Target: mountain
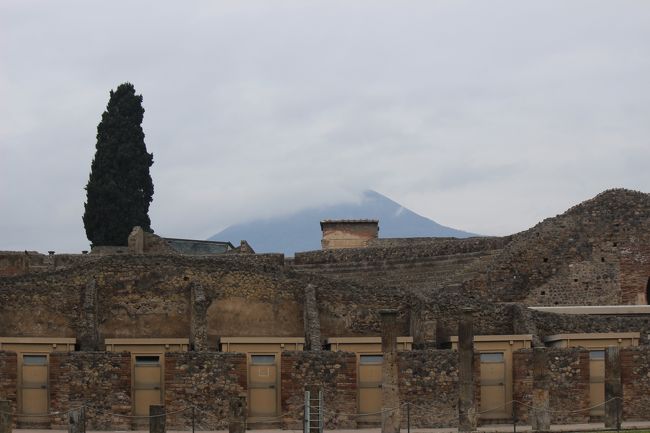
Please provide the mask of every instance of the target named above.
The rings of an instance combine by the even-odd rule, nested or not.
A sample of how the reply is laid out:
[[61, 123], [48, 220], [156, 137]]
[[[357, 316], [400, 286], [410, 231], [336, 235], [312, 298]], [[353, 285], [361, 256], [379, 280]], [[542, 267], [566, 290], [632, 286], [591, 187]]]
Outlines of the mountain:
[[231, 241], [236, 244], [243, 239], [247, 240], [256, 252], [281, 252], [290, 257], [296, 252], [320, 249], [321, 232], [319, 224], [322, 219], [379, 219], [380, 238], [409, 237], [469, 237], [477, 235], [441, 225], [417, 214], [381, 194], [371, 190], [366, 190], [359, 203], [349, 203], [302, 210], [290, 215], [233, 225], [212, 236], [209, 240]]

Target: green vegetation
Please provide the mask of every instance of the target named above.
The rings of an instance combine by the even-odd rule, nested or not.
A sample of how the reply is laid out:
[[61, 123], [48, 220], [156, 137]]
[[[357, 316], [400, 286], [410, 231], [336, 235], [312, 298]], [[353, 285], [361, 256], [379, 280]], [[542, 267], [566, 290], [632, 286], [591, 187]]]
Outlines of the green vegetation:
[[148, 213], [154, 190], [149, 170], [153, 163], [153, 155], [147, 152], [141, 125], [143, 118], [142, 95], [136, 95], [133, 84], [125, 83], [118, 86], [115, 92], [111, 90], [108, 105], [97, 128], [96, 152], [92, 164], [88, 182], [86, 186], [87, 199], [83, 219], [87, 237], [93, 245], [109, 245], [118, 246], [127, 244], [128, 235], [134, 226], [141, 226], [144, 230], [151, 231]]

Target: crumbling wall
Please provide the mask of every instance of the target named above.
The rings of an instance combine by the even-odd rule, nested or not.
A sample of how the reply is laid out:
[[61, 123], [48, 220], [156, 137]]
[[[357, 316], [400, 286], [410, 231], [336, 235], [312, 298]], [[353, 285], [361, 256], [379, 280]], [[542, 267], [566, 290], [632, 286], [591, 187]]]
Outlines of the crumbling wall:
[[[547, 370], [549, 374], [550, 387], [549, 392], [549, 407], [551, 418], [551, 424], [585, 423], [589, 422], [589, 351], [579, 348], [547, 348]], [[523, 349], [513, 353], [513, 399], [517, 401], [515, 405], [515, 412], [519, 422], [525, 424], [530, 422], [530, 413], [532, 404], [533, 376], [533, 349]]]
[[646, 347], [637, 347], [623, 348], [620, 350], [621, 368], [621, 376], [623, 388], [623, 420], [627, 421], [642, 420], [648, 420], [649, 416], [648, 408], [650, 407], [650, 348]]
[[130, 429], [131, 422], [129, 418], [116, 416], [110, 414], [130, 415], [132, 410], [131, 387], [131, 357], [130, 353], [98, 352], [52, 352], [49, 359], [50, 411], [64, 413], [51, 419], [53, 428], [65, 428], [68, 424], [67, 410], [85, 405], [87, 427], [91, 429], [111, 429], [126, 430]]
[[302, 422], [305, 386], [323, 389], [323, 397], [325, 404], [324, 420], [326, 429], [345, 428], [356, 428], [357, 400], [357, 376], [356, 355], [352, 353], [323, 351], [319, 352], [301, 352], [291, 351], [282, 353], [281, 362], [281, 404], [283, 416], [282, 420], [285, 428], [290, 429], [302, 429]]
[[165, 356], [165, 395], [164, 400], [166, 412], [174, 413], [167, 417], [167, 427], [173, 429], [184, 429], [192, 425], [192, 410], [183, 410], [195, 406], [195, 428], [201, 430], [222, 430], [227, 428], [230, 417], [230, 401], [246, 394], [247, 384], [247, 374], [246, 355], [241, 353], [195, 352], [167, 352]]
[[[420, 351], [399, 352], [399, 377], [400, 399], [402, 403], [408, 403], [410, 407], [411, 427], [422, 428], [432, 428], [453, 427], [458, 425], [458, 398], [459, 394], [458, 377], [458, 352], [449, 350], [424, 350]], [[406, 417], [402, 416], [402, 422], [406, 423]]]
[[0, 400], [9, 400], [12, 411], [16, 411], [17, 401], [17, 355], [15, 352], [5, 351], [0, 351]]

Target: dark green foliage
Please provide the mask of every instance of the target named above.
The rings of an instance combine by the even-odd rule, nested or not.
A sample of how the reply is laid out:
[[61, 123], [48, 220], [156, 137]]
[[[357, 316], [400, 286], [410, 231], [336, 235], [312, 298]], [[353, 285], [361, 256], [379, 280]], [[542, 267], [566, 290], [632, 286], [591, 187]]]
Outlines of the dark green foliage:
[[97, 129], [96, 153], [92, 163], [89, 180], [86, 186], [87, 198], [83, 220], [87, 236], [93, 245], [126, 245], [129, 233], [134, 226], [141, 226], [144, 230], [151, 231], [148, 213], [154, 190], [149, 169], [153, 163], [153, 155], [147, 152], [141, 125], [143, 118], [142, 96], [135, 94], [134, 85], [125, 82], [110, 92], [109, 102]]

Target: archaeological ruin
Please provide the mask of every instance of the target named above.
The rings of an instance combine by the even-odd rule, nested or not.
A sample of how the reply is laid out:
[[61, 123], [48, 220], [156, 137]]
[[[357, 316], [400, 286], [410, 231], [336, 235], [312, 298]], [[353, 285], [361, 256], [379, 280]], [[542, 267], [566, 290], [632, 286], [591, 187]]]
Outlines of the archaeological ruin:
[[552, 424], [599, 422], [614, 427], [620, 422], [650, 420], [650, 194], [617, 189], [609, 190], [523, 232], [503, 237], [381, 239], [381, 220], [323, 221], [323, 250], [296, 253], [292, 259], [281, 254], [256, 254], [250, 245], [167, 239], [134, 229], [127, 248], [97, 248], [86, 255], [26, 252], [0, 252], [0, 397], [14, 416], [10, 420], [18, 427], [67, 428], [69, 409], [83, 407], [88, 429], [140, 429], [150, 411], [163, 406], [168, 429], [209, 429], [268, 428], [303, 429], [306, 413], [327, 429], [381, 426], [384, 432], [396, 432], [408, 422], [411, 427], [454, 427], [471, 432], [478, 425], [519, 422], [544, 432]]

